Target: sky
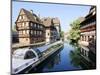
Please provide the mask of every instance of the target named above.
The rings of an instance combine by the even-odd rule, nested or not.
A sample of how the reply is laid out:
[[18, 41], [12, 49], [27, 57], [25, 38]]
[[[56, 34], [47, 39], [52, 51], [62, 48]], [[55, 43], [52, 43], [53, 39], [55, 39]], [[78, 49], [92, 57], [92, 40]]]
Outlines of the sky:
[[89, 12], [90, 6], [82, 5], [76, 5], [62, 4], [56, 4], [52, 3], [54, 4], [48, 3], [43, 3], [29, 2], [23, 2], [13, 1], [12, 4], [12, 24], [14, 27], [15, 23], [15, 22], [19, 14], [21, 8], [23, 8], [29, 11], [32, 10], [33, 10], [33, 13], [38, 14], [36, 15], [40, 14], [40, 18], [47, 17], [52, 17], [50, 18], [58, 17], [60, 19], [61, 29], [62, 31], [67, 32], [68, 32], [69, 28], [70, 30], [70, 25], [72, 22], [80, 17], [82, 17], [86, 16]]

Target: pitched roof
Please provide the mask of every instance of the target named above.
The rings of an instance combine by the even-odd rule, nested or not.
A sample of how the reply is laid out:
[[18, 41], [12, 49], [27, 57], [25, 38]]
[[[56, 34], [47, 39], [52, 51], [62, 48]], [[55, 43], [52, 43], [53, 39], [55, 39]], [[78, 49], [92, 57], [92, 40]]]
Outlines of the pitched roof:
[[20, 14], [22, 10], [23, 11], [28, 19], [28, 21], [30, 21], [38, 23], [42, 23], [42, 22], [36, 14], [32, 13], [31, 12], [26, 10], [23, 8], [22, 8], [20, 12]]
[[41, 19], [43, 23], [46, 27], [48, 27], [52, 26], [52, 19], [50, 17], [46, 17]]
[[59, 24], [60, 26], [60, 20], [57, 18], [53, 18], [53, 23], [55, 24]]

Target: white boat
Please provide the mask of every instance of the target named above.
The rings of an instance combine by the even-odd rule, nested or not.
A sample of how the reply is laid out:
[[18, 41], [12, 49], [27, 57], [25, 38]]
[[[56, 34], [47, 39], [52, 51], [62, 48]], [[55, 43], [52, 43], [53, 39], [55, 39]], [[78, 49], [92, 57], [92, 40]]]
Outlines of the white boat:
[[38, 49], [34, 49], [34, 50], [31, 48], [24, 48], [22, 49], [18, 49], [15, 51], [14, 52], [12, 56], [12, 73], [15, 74], [23, 70], [34, 63], [38, 61], [41, 56], [40, 50], [39, 52]]
[[[43, 47], [34, 48], [30, 47], [32, 48], [24, 48], [15, 50], [12, 56], [12, 74], [16, 74], [22, 71], [32, 65], [35, 66], [42, 62], [43, 61], [55, 52], [60, 48], [62, 47], [63, 42], [61, 41], [57, 41], [57, 42], [47, 45], [41, 46]], [[54, 47], [54, 50], [53, 47], [54, 46], [57, 46], [56, 48]], [[50, 48], [52, 49], [49, 49]]]

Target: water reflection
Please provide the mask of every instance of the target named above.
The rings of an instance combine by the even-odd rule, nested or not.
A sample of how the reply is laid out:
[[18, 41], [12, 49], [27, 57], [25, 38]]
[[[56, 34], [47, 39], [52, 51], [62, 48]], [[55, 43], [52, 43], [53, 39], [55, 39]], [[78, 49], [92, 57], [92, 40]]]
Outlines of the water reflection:
[[81, 58], [79, 54], [80, 54], [80, 50], [79, 52], [80, 48], [76, 47], [78, 48], [74, 48], [76, 49], [71, 51], [70, 52], [71, 64], [76, 67], [77, 67], [81, 66], [79, 65], [80, 63]]
[[60, 49], [54, 54], [48, 58], [43, 62], [36, 67], [35, 66], [35, 70], [34, 68], [29, 71], [29, 73], [33, 73], [34, 72], [38, 73], [48, 71], [53, 71], [51, 70], [55, 67], [54, 66], [58, 65], [61, 61], [61, 56], [60, 52], [62, 51], [64, 47], [63, 47]]
[[[89, 69], [95, 69], [96, 67], [96, 62], [91, 60], [90, 58], [94, 58], [90, 56], [91, 51], [89, 49], [89, 55], [87, 55], [86, 51], [85, 54], [86, 53], [84, 56], [83, 52], [80, 52], [84, 49], [80, 46], [73, 46], [75, 47], [74, 50], [70, 51], [71, 63], [73, 65], [76, 67], [80, 67], [79, 66], [84, 70]], [[83, 48], [86, 49], [88, 48]], [[87, 50], [83, 50], [85, 51]], [[92, 53], [91, 55], [93, 55]]]
[[32, 68], [27, 72], [30, 73], [35, 73], [50, 72], [55, 72], [62, 71], [77, 70], [81, 70], [90, 69], [94, 69], [95, 67], [93, 64], [93, 62], [88, 61], [82, 57], [81, 53], [80, 50], [81, 52], [81, 47], [76, 44], [73, 45], [68, 43], [64, 43], [64, 47], [63, 47], [60, 49], [58, 51], [48, 58], [43, 62], [34, 68]]

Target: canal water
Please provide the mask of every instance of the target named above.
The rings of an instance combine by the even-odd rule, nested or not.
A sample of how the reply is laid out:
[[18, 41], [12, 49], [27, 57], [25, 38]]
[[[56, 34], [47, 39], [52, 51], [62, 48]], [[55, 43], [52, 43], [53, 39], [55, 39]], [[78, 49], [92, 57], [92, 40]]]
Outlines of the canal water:
[[28, 69], [27, 70], [27, 71], [21, 73], [26, 73], [30, 74], [31, 72], [31, 74], [33, 73], [37, 73], [52, 72], [67, 71], [69, 71], [81, 70], [96, 69], [96, 66], [91, 66], [93, 65], [92, 62], [89, 62], [82, 57], [81, 58], [80, 51], [81, 48], [77, 46], [74, 46], [68, 43], [64, 43], [64, 46], [55, 53], [49, 57], [44, 61], [40, 64], [34, 68], [32, 67]]
[[[60, 49], [46, 60], [42, 63], [36, 67], [31, 69], [31, 71], [30, 69], [28, 73], [37, 73], [46, 72], [50, 72], [65, 71], [76, 70], [80, 70], [83, 68], [79, 65], [76, 64], [78, 63], [73, 63], [75, 59], [73, 61], [73, 57], [74, 57], [72, 53], [76, 48], [71, 45], [67, 43], [64, 43], [64, 47], [63, 47]], [[79, 61], [78, 59], [76, 62]]]

